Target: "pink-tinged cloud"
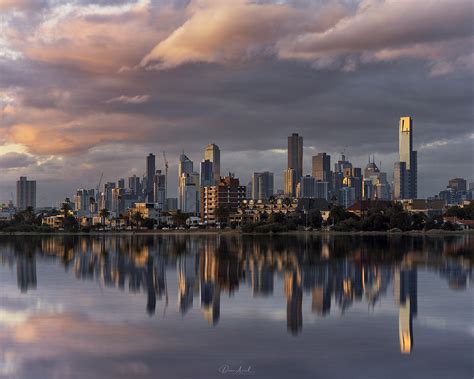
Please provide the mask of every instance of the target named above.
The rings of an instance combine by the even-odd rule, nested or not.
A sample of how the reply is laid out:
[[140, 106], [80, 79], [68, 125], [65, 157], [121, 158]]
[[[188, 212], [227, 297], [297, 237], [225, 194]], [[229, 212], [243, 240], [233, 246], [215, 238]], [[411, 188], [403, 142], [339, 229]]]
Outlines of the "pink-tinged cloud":
[[275, 42], [299, 32], [313, 30], [323, 30], [347, 14], [347, 10], [338, 4], [320, 8], [318, 14], [312, 14], [303, 9], [281, 4], [261, 4], [244, 0], [193, 0], [187, 8], [188, 18], [185, 23], [175, 30], [164, 40], [158, 43], [153, 50], [142, 59], [141, 66], [151, 65], [160, 68], [169, 68], [188, 62], [215, 62], [220, 63], [253, 58], [260, 55], [271, 55], [275, 53]]
[[148, 102], [150, 99], [150, 95], [140, 95], [130, 96], [122, 95], [110, 99], [105, 102], [108, 103], [113, 103], [134, 104], [139, 104]]
[[[439, 42], [466, 38], [472, 34], [472, 2], [468, 0], [430, 0], [422, 1], [400, 0], [362, 0], [355, 10], [336, 1], [319, 8], [311, 7], [305, 8], [284, 4], [256, 3], [245, 0], [193, 0], [187, 8], [188, 19], [165, 39], [159, 42], [141, 61], [142, 66], [158, 68], [169, 68], [188, 62], [228, 63], [261, 55], [276, 55], [281, 59], [294, 59], [314, 62], [314, 67], [324, 67], [332, 65], [341, 57], [346, 61], [342, 68], [351, 71], [359, 64], [372, 60], [392, 60], [404, 57], [427, 60], [438, 59], [441, 55], [446, 61], [458, 59], [449, 55], [449, 49], [439, 49]], [[408, 50], [418, 51], [407, 55]]]
[[133, 65], [156, 43], [156, 39], [164, 37], [176, 23], [176, 19], [182, 16], [172, 8], [164, 8], [157, 14], [150, 11], [150, 6], [146, 1], [125, 7], [119, 5], [106, 7], [105, 11], [98, 6], [89, 6], [71, 5], [48, 9], [43, 20], [30, 30], [17, 30], [12, 24], [7, 34], [10, 48], [21, 53], [29, 59], [48, 63], [64, 65], [72, 65], [81, 69], [98, 73], [108, 73], [118, 71], [121, 67]]

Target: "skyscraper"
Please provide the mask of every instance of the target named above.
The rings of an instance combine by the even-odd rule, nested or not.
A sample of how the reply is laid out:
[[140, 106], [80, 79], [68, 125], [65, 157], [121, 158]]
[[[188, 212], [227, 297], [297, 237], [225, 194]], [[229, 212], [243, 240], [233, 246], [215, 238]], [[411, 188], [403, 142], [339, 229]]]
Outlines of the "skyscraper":
[[467, 191], [467, 182], [465, 179], [461, 178], [452, 178], [454, 179], [450, 179], [448, 183], [448, 188], [451, 188], [457, 191]]
[[154, 202], [158, 204], [158, 208], [162, 210], [166, 210], [166, 176], [161, 170], [157, 170], [155, 174], [154, 181]]
[[325, 153], [318, 153], [317, 155], [312, 157], [312, 175], [316, 180], [329, 182], [331, 178], [330, 161], [330, 156]]
[[[411, 117], [401, 117], [399, 125], [399, 162], [405, 162], [405, 173], [404, 178], [405, 182], [396, 182], [394, 178], [394, 184], [398, 185], [399, 189], [394, 189], [394, 197], [396, 200], [395, 193], [404, 193], [402, 198], [413, 199], [417, 197], [417, 152], [413, 150], [413, 121]], [[400, 170], [400, 165], [395, 164], [395, 170]], [[401, 190], [402, 188], [406, 191], [405, 192]], [[398, 175], [401, 177], [404, 175]]]
[[204, 160], [208, 160], [213, 163], [213, 171], [214, 181], [215, 183], [219, 183], [220, 179], [220, 150], [218, 146], [214, 144], [210, 144], [206, 146], [204, 156]]
[[146, 183], [146, 201], [150, 203], [154, 203], [155, 202], [154, 195], [154, 187], [155, 165], [155, 157], [156, 156], [151, 153], [147, 156], [146, 165], [146, 176], [147, 174]]
[[295, 197], [296, 195], [296, 189], [297, 181], [296, 170], [292, 168], [289, 168], [283, 172], [284, 186], [284, 195], [288, 197]]
[[17, 208], [22, 211], [26, 209], [27, 207], [31, 207], [36, 208], [36, 181], [32, 180], [27, 180], [27, 177], [20, 177], [16, 184], [17, 198]]
[[299, 184], [299, 192], [298, 196], [301, 198], [314, 198], [316, 190], [315, 189], [315, 178], [309, 175], [305, 175], [307, 176], [302, 177]]
[[[191, 197], [190, 193], [194, 190], [194, 197], [196, 193], [196, 187], [193, 189], [185, 187], [192, 183], [191, 176], [193, 172], [193, 162], [183, 153], [179, 156], [178, 171], [179, 178], [178, 199], [178, 209], [181, 209], [184, 213], [185, 209], [190, 209], [194, 207], [190, 204], [186, 204], [186, 196]], [[196, 204], [194, 204], [195, 209]]]
[[132, 192], [132, 194], [137, 195], [141, 195], [141, 185], [140, 178], [135, 175], [132, 175], [134, 176], [128, 178], [129, 188]]
[[257, 200], [268, 200], [269, 197], [273, 195], [274, 191], [274, 178], [273, 173], [267, 171], [263, 172], [259, 172], [253, 173], [252, 178], [252, 199]]
[[201, 162], [200, 170], [201, 186], [201, 187], [210, 186], [214, 185], [215, 182], [214, 177], [213, 164], [214, 163], [207, 159]]
[[299, 182], [303, 174], [303, 137], [298, 135], [297, 133], [293, 133], [292, 135], [288, 137], [288, 169], [294, 169], [295, 171], [296, 182]]

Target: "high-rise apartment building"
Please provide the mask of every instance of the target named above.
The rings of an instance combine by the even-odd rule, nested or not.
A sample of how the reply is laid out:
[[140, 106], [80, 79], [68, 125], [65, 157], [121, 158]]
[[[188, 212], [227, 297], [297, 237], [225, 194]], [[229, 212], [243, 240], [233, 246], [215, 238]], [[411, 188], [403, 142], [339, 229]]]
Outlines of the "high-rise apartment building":
[[259, 172], [253, 173], [252, 178], [252, 199], [257, 200], [267, 200], [273, 195], [274, 191], [274, 175], [270, 172], [266, 171], [264, 172]]
[[293, 133], [292, 135], [288, 137], [288, 164], [287, 168], [295, 170], [296, 181], [295, 186], [300, 179], [303, 175], [303, 137], [298, 135], [297, 133]]
[[[394, 187], [398, 185], [398, 188], [394, 188], [394, 199], [415, 199], [417, 196], [417, 152], [413, 150], [413, 121], [411, 117], [401, 117], [399, 125], [399, 162], [405, 163], [404, 167], [405, 172], [401, 174], [400, 170], [403, 169], [403, 165], [397, 165], [398, 161], [394, 167]], [[398, 179], [403, 178], [404, 182], [395, 181], [396, 176]], [[401, 198], [396, 197], [397, 194], [403, 194]]]
[[217, 218], [216, 211], [221, 207], [225, 209], [228, 213], [236, 212], [239, 205], [246, 197], [246, 187], [240, 185], [239, 180], [238, 179], [230, 175], [221, 179], [217, 185], [202, 188], [201, 197], [201, 217], [202, 221], [208, 224], [214, 224], [218, 221]]
[[21, 211], [25, 210], [27, 207], [31, 207], [36, 208], [36, 180], [28, 180], [27, 177], [20, 177], [16, 184], [17, 204], [17, 208]]
[[213, 169], [214, 183], [219, 183], [220, 179], [220, 151], [219, 147], [215, 144], [210, 144], [206, 146], [204, 154], [204, 160], [208, 160], [213, 163]]
[[153, 203], [155, 202], [154, 195], [154, 179], [156, 168], [156, 162], [155, 157], [156, 156], [151, 153], [147, 156], [146, 163], [146, 202]]

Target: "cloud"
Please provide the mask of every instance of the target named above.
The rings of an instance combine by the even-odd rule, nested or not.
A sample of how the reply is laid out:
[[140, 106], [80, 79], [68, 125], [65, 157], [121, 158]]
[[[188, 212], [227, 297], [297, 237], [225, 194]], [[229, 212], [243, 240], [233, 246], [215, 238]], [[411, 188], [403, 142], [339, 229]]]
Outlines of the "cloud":
[[114, 103], [133, 104], [138, 104], [145, 103], [149, 101], [150, 97], [149, 95], [140, 95], [130, 96], [120, 95], [122, 96], [115, 97], [110, 99], [105, 102], [108, 103]]
[[18, 174], [38, 178], [40, 204], [45, 205], [71, 194], [75, 188], [94, 185], [102, 171], [109, 181], [135, 173], [141, 176], [144, 171], [144, 157], [150, 152], [166, 151], [170, 162], [170, 194], [175, 194], [178, 155], [184, 149], [197, 164], [207, 143], [215, 141], [222, 149], [223, 171], [232, 170], [245, 182], [253, 171], [268, 169], [275, 172], [275, 180], [280, 182], [286, 159], [277, 152], [286, 149], [286, 136], [296, 131], [304, 136], [306, 160], [315, 152], [328, 151], [335, 158], [344, 148], [354, 164], [363, 165], [369, 152], [383, 156], [383, 164], [389, 175], [397, 152], [397, 120], [400, 115], [409, 114], [415, 119], [415, 143], [424, 172], [434, 172], [439, 166], [435, 150], [419, 148], [440, 141], [447, 141], [446, 150], [457, 140], [464, 139], [464, 149], [443, 156], [442, 172], [435, 175], [420, 175], [420, 194], [431, 195], [445, 186], [446, 178], [452, 174], [468, 176], [470, 170], [458, 162], [471, 161], [472, 141], [464, 138], [472, 132], [473, 67], [472, 36], [466, 25], [467, 12], [465, 0], [454, 2], [445, 0], [421, 2], [393, 1], [219, 0], [115, 1], [97, 2], [82, 0], [54, 2], [24, 2], [22, 6], [2, 11], [0, 50], [6, 47], [17, 55], [14, 61], [10, 56], [0, 58], [0, 155], [12, 152], [29, 156], [38, 163], [5, 171], [0, 184], [0, 201], [7, 201]]
[[34, 158], [26, 154], [13, 152], [9, 152], [0, 156], [0, 168], [5, 169], [9, 169], [24, 168], [34, 164], [36, 162]]
[[[314, 5], [298, 6], [286, 3], [256, 3], [245, 0], [193, 0], [187, 7], [188, 19], [166, 38], [158, 43], [141, 61], [141, 66], [161, 69], [170, 68], [188, 62], [229, 63], [266, 55], [276, 55], [281, 59], [294, 59], [314, 62], [313, 67], [324, 67], [335, 66], [352, 72], [358, 64], [379, 60], [392, 60], [407, 57], [435, 62], [440, 59], [451, 60], [442, 67], [434, 67], [431, 72], [434, 76], [449, 73], [454, 70], [448, 67], [459, 58], [460, 48], [455, 52], [446, 45], [451, 41], [472, 36], [472, 3], [468, 0], [461, 0], [455, 3], [449, 0], [430, 0], [419, 2], [408, 0], [366, 0], [359, 2], [355, 10], [342, 2], [336, 1], [319, 7]], [[464, 43], [465, 48], [473, 45], [470, 39]]]
[[338, 4], [319, 8], [317, 13], [308, 12], [303, 9], [281, 4], [257, 3], [244, 0], [194, 0], [187, 6], [188, 19], [164, 40], [159, 42], [141, 61], [140, 65], [161, 68], [168, 68], [188, 62], [226, 63], [230, 61], [250, 59], [260, 55], [271, 55], [275, 53], [275, 45], [277, 41], [295, 33], [311, 29], [323, 30], [344, 16], [348, 12]]

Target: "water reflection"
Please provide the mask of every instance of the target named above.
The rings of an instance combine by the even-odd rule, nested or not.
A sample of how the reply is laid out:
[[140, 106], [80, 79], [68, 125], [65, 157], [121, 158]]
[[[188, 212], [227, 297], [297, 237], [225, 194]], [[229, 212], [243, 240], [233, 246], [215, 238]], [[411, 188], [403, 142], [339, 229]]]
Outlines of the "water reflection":
[[[75, 275], [78, 280], [92, 280], [106, 287], [113, 287], [146, 296], [146, 312], [151, 316], [155, 315], [157, 302], [167, 306], [170, 300], [166, 274], [175, 269], [178, 283], [176, 301], [179, 311], [183, 316], [197, 304], [193, 298], [199, 298], [203, 317], [213, 326], [218, 325], [221, 313], [221, 295], [234, 295], [241, 285], [250, 287], [254, 298], [285, 295], [287, 328], [290, 334], [297, 335], [303, 331], [303, 293], [310, 294], [311, 304], [310, 311], [319, 317], [329, 316], [336, 309], [343, 314], [356, 302], [365, 302], [370, 309], [385, 297], [391, 285], [395, 302], [399, 309], [399, 340], [401, 353], [409, 355], [414, 345], [413, 319], [418, 313], [418, 267], [435, 272], [448, 283], [452, 290], [464, 290], [468, 285], [472, 272], [472, 255], [474, 240], [468, 236], [444, 237], [422, 237], [388, 236], [372, 237], [340, 236], [336, 238], [311, 236], [249, 237], [233, 236], [177, 236], [63, 237], [0, 237], [0, 259], [2, 265], [16, 266], [18, 288], [23, 294], [37, 287], [36, 259], [53, 260]], [[283, 293], [275, 294], [276, 282], [283, 282]]]

